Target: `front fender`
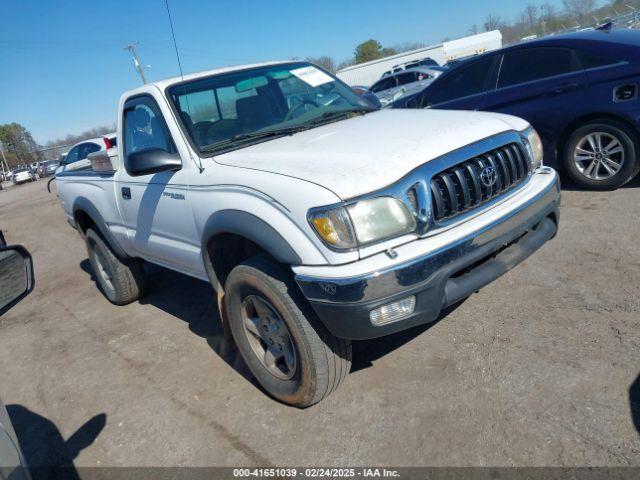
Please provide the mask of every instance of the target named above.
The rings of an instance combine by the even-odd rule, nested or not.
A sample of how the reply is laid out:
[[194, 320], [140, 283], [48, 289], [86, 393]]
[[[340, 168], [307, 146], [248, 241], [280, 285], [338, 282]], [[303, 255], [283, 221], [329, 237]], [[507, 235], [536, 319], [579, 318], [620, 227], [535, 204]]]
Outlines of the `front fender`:
[[212, 214], [204, 225], [202, 237], [202, 244], [205, 248], [213, 237], [221, 233], [232, 233], [245, 237], [258, 245], [278, 261], [290, 265], [299, 265], [303, 263], [301, 257], [289, 244], [278, 231], [266, 222], [255, 215], [241, 210], [223, 210]]

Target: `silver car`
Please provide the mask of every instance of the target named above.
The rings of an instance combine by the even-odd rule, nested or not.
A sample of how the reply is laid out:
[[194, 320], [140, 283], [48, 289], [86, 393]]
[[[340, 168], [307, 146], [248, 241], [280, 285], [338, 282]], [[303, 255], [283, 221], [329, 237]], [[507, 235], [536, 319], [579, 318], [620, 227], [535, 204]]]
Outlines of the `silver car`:
[[428, 85], [444, 71], [444, 67], [434, 66], [426, 66], [424, 67], [417, 67], [404, 70], [384, 76], [370, 87], [370, 91], [378, 97], [383, 107], [388, 105], [402, 97], [421, 90]]

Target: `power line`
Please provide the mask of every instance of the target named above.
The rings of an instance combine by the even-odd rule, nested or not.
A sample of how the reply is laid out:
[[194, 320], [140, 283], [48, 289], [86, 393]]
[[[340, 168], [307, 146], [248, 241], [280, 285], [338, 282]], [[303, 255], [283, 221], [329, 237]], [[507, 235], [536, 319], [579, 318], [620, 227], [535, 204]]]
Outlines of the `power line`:
[[143, 67], [136, 52], [135, 47], [139, 44], [137, 43], [133, 44], [129, 44], [123, 49], [129, 51], [133, 57], [134, 67], [137, 71], [141, 77], [143, 84], [147, 84], [144, 72], [144, 68], [147, 68], [148, 66]]

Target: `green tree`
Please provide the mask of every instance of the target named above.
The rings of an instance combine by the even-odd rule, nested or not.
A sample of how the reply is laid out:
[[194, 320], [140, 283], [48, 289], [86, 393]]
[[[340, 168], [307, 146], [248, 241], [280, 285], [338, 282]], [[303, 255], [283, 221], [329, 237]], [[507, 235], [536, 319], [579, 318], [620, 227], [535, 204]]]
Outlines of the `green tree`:
[[373, 39], [370, 39], [358, 45], [355, 50], [354, 55], [355, 63], [357, 64], [366, 62], [378, 59], [383, 57], [383, 53], [382, 45], [377, 41]]
[[10, 167], [14, 167], [21, 164], [27, 164], [39, 159], [39, 155], [37, 151], [37, 145], [29, 131], [24, 127], [16, 122], [10, 124], [0, 125], [0, 138], [5, 156]]

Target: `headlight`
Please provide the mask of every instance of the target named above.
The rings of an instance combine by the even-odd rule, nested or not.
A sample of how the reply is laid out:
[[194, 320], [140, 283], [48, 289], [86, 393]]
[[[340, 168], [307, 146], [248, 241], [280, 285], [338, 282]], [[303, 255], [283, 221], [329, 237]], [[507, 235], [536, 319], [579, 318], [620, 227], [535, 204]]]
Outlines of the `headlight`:
[[529, 127], [522, 132], [525, 139], [525, 145], [532, 160], [532, 171], [542, 166], [543, 158], [543, 147], [542, 142], [538, 134], [533, 127]]
[[416, 226], [414, 217], [402, 202], [392, 197], [378, 197], [341, 207], [325, 210], [316, 210], [309, 215], [309, 220], [322, 240], [330, 246], [336, 249], [351, 249], [409, 233], [415, 230]]
[[357, 245], [355, 234], [346, 210], [343, 206], [332, 209], [323, 211], [319, 210], [309, 215], [309, 220], [322, 240], [330, 246], [337, 249], [345, 250], [355, 248]]

